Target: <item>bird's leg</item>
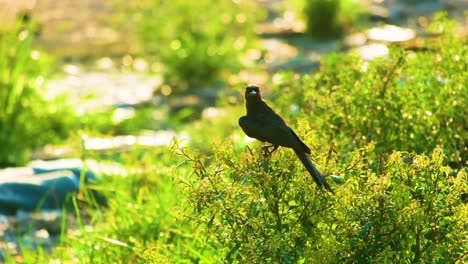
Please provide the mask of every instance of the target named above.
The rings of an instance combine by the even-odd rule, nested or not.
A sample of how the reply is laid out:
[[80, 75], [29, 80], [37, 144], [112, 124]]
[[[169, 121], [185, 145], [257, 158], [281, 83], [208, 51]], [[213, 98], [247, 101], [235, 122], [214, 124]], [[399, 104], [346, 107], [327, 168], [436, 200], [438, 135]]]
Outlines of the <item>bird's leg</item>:
[[[273, 148], [270, 152], [269, 150], [269, 155], [270, 155], [275, 152], [278, 148], [280, 146], [276, 145], [272, 145], [273, 147]], [[267, 148], [268, 150], [270, 149], [268, 148]]]
[[260, 152], [263, 158], [268, 158], [272, 155], [271, 154], [269, 150], [269, 147], [271, 146], [264, 145], [266, 146], [262, 146], [260, 149]]
[[[261, 147], [260, 151], [264, 157], [268, 157], [272, 155], [271, 154], [277, 150], [278, 146], [279, 145], [266, 145]], [[273, 148], [271, 151], [270, 148], [273, 147]]]

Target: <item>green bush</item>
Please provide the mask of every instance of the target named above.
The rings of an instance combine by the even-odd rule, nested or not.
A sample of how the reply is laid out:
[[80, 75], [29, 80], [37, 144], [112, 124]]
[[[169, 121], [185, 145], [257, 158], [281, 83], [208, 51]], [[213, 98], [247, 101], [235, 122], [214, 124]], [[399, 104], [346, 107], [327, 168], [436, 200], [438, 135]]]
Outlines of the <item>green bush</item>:
[[68, 107], [58, 104], [58, 100], [63, 105], [62, 98], [47, 100], [43, 98], [43, 84], [46, 80], [45, 74], [49, 61], [44, 54], [31, 48], [31, 43], [33, 39], [32, 25], [17, 22], [14, 28], [0, 34], [0, 147], [0, 166], [23, 164], [27, 162], [32, 149], [39, 146], [54, 142], [68, 134], [65, 123], [71, 123], [73, 114]]
[[340, 36], [342, 33], [349, 32], [356, 28], [358, 28], [366, 21], [363, 17], [364, 11], [363, 5], [354, 0], [294, 0], [292, 3], [293, 8], [305, 22], [307, 32], [312, 36], [322, 38], [327, 38]]
[[128, 4], [128, 8], [133, 22], [133, 30], [147, 55], [154, 55], [162, 64], [163, 73], [168, 83], [173, 85], [177, 92], [190, 87], [211, 84], [224, 74], [238, 70], [241, 66], [240, 60], [245, 51], [255, 46], [255, 41], [253, 29], [255, 23], [262, 15], [261, 10], [252, 11], [255, 7], [254, 1], [236, 1], [224, 0], [215, 2], [208, 0], [197, 1], [175, 0], [162, 0], [158, 1], [147, 0]]
[[[367, 62], [360, 59], [356, 56], [346, 56], [335, 54], [329, 55], [322, 60], [321, 70], [318, 74], [299, 76], [289, 73], [277, 75], [272, 91], [272, 100], [283, 113], [291, 113], [288, 120], [296, 120], [298, 115], [305, 118], [308, 126], [312, 125], [316, 135], [324, 138], [322, 145], [328, 140], [334, 142], [339, 152], [348, 151], [365, 146], [371, 142], [375, 142], [377, 156], [394, 150], [413, 151], [420, 153], [428, 153], [437, 146], [441, 147], [448, 157], [451, 166], [459, 168], [468, 160], [468, 123], [466, 117], [466, 106], [464, 102], [468, 102], [468, 90], [466, 84], [467, 72], [466, 47], [466, 42], [453, 36], [452, 32], [448, 31], [436, 42], [430, 46], [427, 52], [414, 52], [393, 48], [389, 57]], [[296, 112], [290, 112], [291, 105], [295, 105]], [[448, 25], [445, 21], [442, 25]]]
[[[466, 258], [468, 230], [466, 224], [468, 213], [467, 204], [461, 201], [461, 195], [468, 189], [468, 178], [465, 170], [460, 171], [455, 177], [449, 176], [451, 169], [443, 165], [444, 155], [440, 149], [436, 149], [430, 157], [395, 151], [386, 162], [372, 159], [372, 146], [352, 152], [347, 158], [334, 156], [330, 159], [341, 161], [328, 163], [327, 170], [343, 176], [345, 184], [341, 186], [333, 186], [337, 196], [330, 196], [318, 191], [313, 181], [291, 151], [281, 150], [270, 160], [261, 158], [259, 153], [248, 149], [242, 153], [234, 153], [232, 144], [226, 142], [217, 148], [215, 159], [209, 166], [186, 149], [176, 148], [193, 166], [193, 174], [182, 177], [180, 188], [185, 194], [186, 202], [194, 209], [190, 216], [205, 233], [206, 243], [215, 247], [225, 262], [256, 263], [400, 263], [444, 263]], [[318, 164], [327, 164], [326, 159], [317, 157]]]
[[342, 32], [339, 25], [338, 20], [340, 4], [341, 0], [317, 0], [315, 1], [306, 1], [304, 12], [306, 16], [307, 22], [306, 26], [309, 33], [314, 36], [332, 36]]

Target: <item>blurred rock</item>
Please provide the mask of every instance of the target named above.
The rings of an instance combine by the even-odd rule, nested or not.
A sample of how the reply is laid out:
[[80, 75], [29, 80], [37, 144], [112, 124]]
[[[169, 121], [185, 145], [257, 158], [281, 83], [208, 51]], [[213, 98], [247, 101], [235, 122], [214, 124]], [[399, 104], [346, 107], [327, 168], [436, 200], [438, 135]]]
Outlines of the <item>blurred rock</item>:
[[[22, 248], [33, 250], [40, 248], [45, 252], [50, 253], [53, 246], [58, 243], [63, 221], [61, 210], [44, 210], [37, 212], [29, 212], [22, 210], [18, 210], [16, 215], [10, 216], [0, 215], [0, 255], [0, 262], [5, 259], [5, 254], [19, 263], [23, 263], [21, 255], [20, 244]], [[67, 232], [70, 229], [76, 228], [76, 221], [72, 214], [67, 214], [65, 226]]]
[[367, 12], [370, 17], [371, 21], [383, 21], [387, 22], [388, 21], [390, 17], [390, 13], [387, 8], [378, 5], [372, 4], [367, 8]]
[[274, 20], [269, 20], [263, 23], [259, 23], [255, 28], [255, 32], [260, 35], [265, 37], [272, 36], [277, 36], [281, 35], [284, 36], [291, 35], [300, 34], [305, 32], [305, 25], [301, 20], [297, 18], [294, 12], [288, 11], [284, 11], [281, 16], [277, 16], [272, 19]]
[[363, 33], [356, 33], [354, 34], [353, 34], [345, 36], [344, 41], [345, 45], [353, 47], [356, 46], [360, 46], [365, 44], [367, 40], [367, 38], [365, 34]]
[[21, 210], [18, 210], [16, 217], [16, 227], [18, 232], [24, 233], [28, 233], [30, 231], [45, 230], [49, 233], [47, 234], [56, 235], [60, 234], [61, 228], [62, 218], [62, 214], [61, 210], [42, 210], [38, 213], [32, 213]]
[[380, 44], [375, 43], [373, 44], [366, 45], [359, 47], [356, 49], [360, 56], [365, 60], [371, 60], [376, 58], [379, 57], [388, 55], [389, 50], [388, 49], [386, 45]]
[[267, 52], [264, 58], [264, 63], [268, 72], [272, 73], [283, 70], [290, 70], [303, 73], [309, 73], [316, 70], [319, 65], [319, 59], [325, 54], [339, 49], [338, 45], [336, 41], [324, 41], [311, 38], [307, 36], [296, 36], [285, 40], [279, 39], [270, 39], [264, 41], [264, 45], [267, 50]]
[[46, 246], [50, 248], [51, 244], [52, 244], [50, 238], [49, 232], [45, 229], [40, 229], [35, 232], [34, 236], [37, 244], [42, 246]]
[[262, 41], [262, 45], [266, 50], [266, 54], [264, 59], [266, 63], [272, 63], [279, 60], [284, 60], [293, 57], [297, 56], [299, 52], [298, 49], [291, 45], [290, 45], [279, 39], [267, 39]]
[[202, 119], [204, 120], [208, 120], [221, 116], [226, 116], [227, 114], [227, 110], [223, 108], [207, 107], [209, 108], [205, 108], [202, 113]]
[[133, 118], [135, 115], [136, 110], [132, 107], [118, 107], [114, 110], [113, 114], [112, 119], [113, 124], [117, 124], [127, 119]]
[[319, 60], [314, 60], [306, 56], [298, 56], [288, 60], [276, 62], [277, 63], [272, 63], [268, 66], [267, 70], [272, 73], [280, 71], [284, 71], [291, 70], [295, 72], [304, 73], [309, 73], [315, 71], [319, 68], [320, 64]]
[[384, 25], [384, 26], [372, 28], [373, 29], [368, 30], [367, 35], [370, 40], [380, 41], [387, 42], [398, 42], [407, 41], [414, 38], [416, 35], [414, 30], [407, 28], [403, 28], [392, 25]]
[[[123, 106], [121, 105], [130, 106], [151, 102], [154, 90], [162, 84], [163, 80], [161, 76], [155, 75], [150, 76], [143, 73], [133, 72], [128, 72], [124, 74], [116, 71], [108, 71], [104, 72], [98, 71], [79, 71], [75, 74], [70, 74], [59, 79], [54, 79], [47, 82], [47, 97], [52, 98], [55, 96], [66, 92], [70, 94], [71, 104], [76, 107], [77, 113], [83, 113], [90, 110], [101, 110], [107, 107]], [[78, 69], [80, 67], [74, 66]]]
[[[169, 144], [173, 137], [178, 136], [177, 133], [171, 130], [162, 130], [158, 131], [148, 130], [144, 130], [138, 135], [125, 135], [113, 137], [101, 137], [91, 138], [85, 137], [83, 144], [86, 150], [97, 152], [105, 156], [109, 151], [118, 152], [127, 152], [137, 146], [153, 147], [170, 145]], [[81, 153], [72, 148], [48, 146], [47, 148], [34, 152], [32, 156], [34, 160], [31, 164], [33, 166], [50, 166], [55, 163], [58, 166], [66, 165], [75, 168], [82, 166], [82, 162], [80, 159], [64, 158], [71, 156], [77, 156]], [[126, 170], [116, 162], [99, 162], [95, 160], [88, 159], [85, 164], [88, 169], [98, 174], [126, 174]], [[2, 175], [14, 175], [21, 177], [34, 174], [34, 169], [26, 167], [24, 168], [19, 168], [0, 170], [0, 184], [2, 181]], [[50, 159], [58, 159], [51, 162]]]
[[99, 70], [110, 70], [114, 68], [114, 63], [112, 59], [108, 57], [105, 57], [101, 58], [96, 61], [96, 65]]
[[[87, 150], [99, 151], [102, 150], [127, 151], [137, 145], [140, 146], [146, 146], [150, 147], [161, 146], [169, 145], [170, 141], [178, 135], [173, 131], [143, 131], [142, 135], [136, 136], [129, 135], [125, 136], [121, 136], [106, 138], [92, 138], [85, 140], [85, 146]], [[96, 164], [96, 169], [101, 170], [97, 167], [101, 166]], [[121, 171], [122, 169], [117, 168], [116, 167], [117, 171]]]
[[[52, 244], [48, 236], [48, 234], [46, 230], [41, 230], [34, 232], [34, 235], [32, 236], [28, 234], [23, 234], [21, 237], [21, 246], [22, 248], [26, 248], [31, 250], [35, 250], [39, 248], [45, 252], [50, 253], [52, 248]], [[42, 237], [38, 237], [36, 236], [37, 234], [41, 235], [42, 232], [42, 234], [47, 233], [47, 238]]]

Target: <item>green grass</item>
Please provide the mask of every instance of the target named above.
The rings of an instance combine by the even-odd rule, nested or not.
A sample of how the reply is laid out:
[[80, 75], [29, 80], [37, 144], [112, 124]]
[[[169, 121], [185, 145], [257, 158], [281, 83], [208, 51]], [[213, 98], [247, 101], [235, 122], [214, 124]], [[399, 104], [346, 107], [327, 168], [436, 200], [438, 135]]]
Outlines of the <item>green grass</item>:
[[60, 95], [53, 98], [47, 98], [43, 97], [45, 90], [44, 86], [48, 78], [48, 70], [53, 61], [50, 56], [32, 47], [32, 43], [34, 39], [34, 24], [18, 21], [12, 28], [0, 33], [0, 146], [0, 167], [16, 165], [23, 165], [28, 162], [31, 151], [42, 146], [61, 142], [69, 136], [76, 118], [72, 109], [67, 105], [61, 103], [67, 99], [65, 95]]

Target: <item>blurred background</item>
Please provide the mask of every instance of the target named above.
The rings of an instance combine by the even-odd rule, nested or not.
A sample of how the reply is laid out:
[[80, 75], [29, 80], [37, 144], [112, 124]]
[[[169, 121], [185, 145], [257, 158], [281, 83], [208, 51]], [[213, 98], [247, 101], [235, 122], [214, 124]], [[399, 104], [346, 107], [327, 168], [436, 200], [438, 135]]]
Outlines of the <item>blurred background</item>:
[[444, 10], [458, 22], [457, 34], [464, 38], [467, 32], [464, 14], [468, 2], [464, 0], [413, 0], [409, 1], [389, 0], [360, 1], [350, 0], [308, 1], [302, 0], [280, 1], [224, 0], [216, 3], [206, 0], [195, 3], [181, 0], [171, 1], [92, 1], [0, 0], [1, 64], [1, 97], [10, 99], [2, 102], [2, 115], [0, 119], [1, 142], [0, 161], [1, 166], [26, 164], [30, 157], [41, 158], [49, 153], [43, 153], [43, 146], [62, 142], [79, 130], [115, 135], [133, 133], [143, 129], [158, 131], [172, 129], [180, 123], [199, 118], [206, 107], [215, 106], [219, 92], [237, 93], [247, 83], [266, 83], [275, 72], [286, 71], [309, 73], [318, 69], [320, 56], [330, 52], [358, 51], [364, 59], [370, 59], [388, 54], [387, 46], [393, 43], [417, 48], [420, 39], [428, 37], [422, 29], [426, 26], [433, 12]]

